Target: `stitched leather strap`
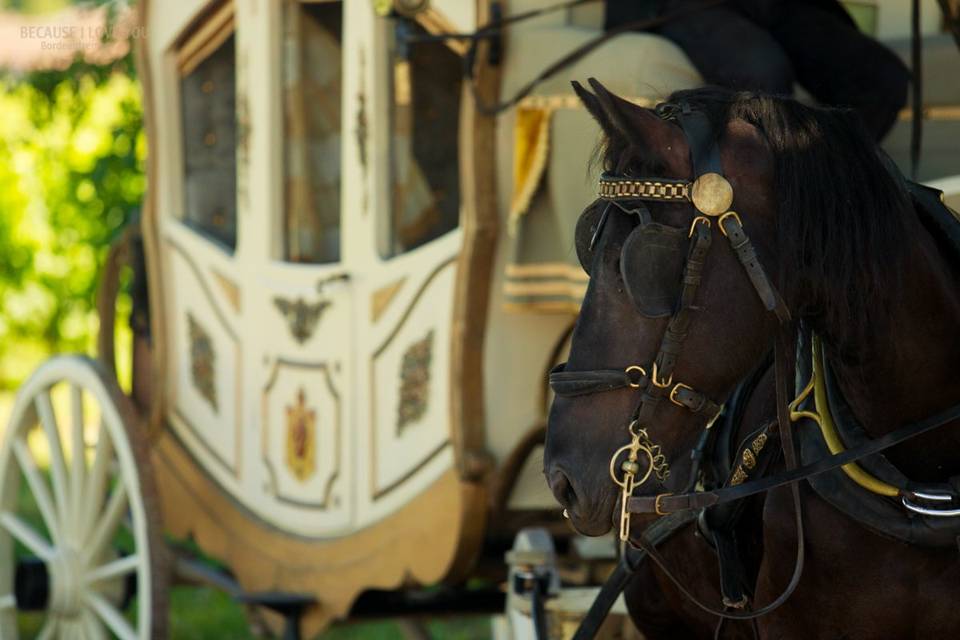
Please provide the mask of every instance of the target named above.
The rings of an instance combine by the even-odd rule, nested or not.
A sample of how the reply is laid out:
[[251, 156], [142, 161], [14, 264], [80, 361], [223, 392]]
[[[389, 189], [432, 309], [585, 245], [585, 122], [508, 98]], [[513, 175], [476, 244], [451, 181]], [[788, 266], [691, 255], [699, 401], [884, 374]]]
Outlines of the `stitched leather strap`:
[[790, 314], [782, 298], [770, 282], [757, 256], [756, 252], [739, 219], [736, 214], [726, 214], [721, 219], [719, 223], [731, 246], [747, 273], [750, 280], [767, 310], [772, 311], [776, 314], [782, 324], [790, 320]]
[[616, 390], [627, 387], [645, 389], [649, 381], [649, 377], [638, 368], [630, 370], [621, 370], [615, 369], [565, 372], [566, 363], [560, 363], [549, 372], [549, 383], [555, 394], [559, 396], [577, 396]]
[[692, 412], [698, 414], [702, 414], [708, 417], [712, 418], [719, 414], [722, 407], [717, 403], [711, 400], [705, 395], [679, 383], [671, 389], [670, 400], [686, 408]]
[[[638, 544], [658, 566], [683, 595], [699, 608], [708, 613], [727, 619], [750, 620], [763, 616], [781, 606], [792, 594], [799, 582], [803, 569], [805, 555], [802, 510], [798, 484], [792, 479], [791, 490], [793, 502], [797, 543], [797, 549], [794, 569], [789, 583], [778, 597], [767, 605], [753, 611], [743, 612], [721, 610], [705, 604], [687, 589], [676, 577], [667, 565], [666, 561], [653, 544], [641, 537]], [[794, 363], [793, 356], [794, 334], [792, 330], [785, 328], [778, 333], [775, 349], [775, 368], [778, 422], [781, 436], [781, 444], [788, 470], [796, 470], [797, 458], [792, 432], [788, 406], [790, 390], [793, 386], [794, 378]]]
[[691, 231], [692, 237], [683, 274], [683, 284], [677, 308], [670, 320], [661, 342], [655, 361], [658, 369], [658, 375], [661, 380], [669, 379], [672, 375], [684, 341], [687, 337], [696, 295], [702, 279], [702, 274], [707, 254], [712, 243], [712, 234], [707, 224], [695, 223]]
[[[960, 419], [960, 404], [956, 404], [941, 412], [926, 419], [911, 423], [886, 435], [840, 453], [826, 457], [816, 462], [773, 476], [746, 482], [740, 485], [709, 491], [663, 496], [659, 501], [661, 512], [668, 513], [686, 510], [696, 510], [737, 500], [768, 491], [787, 484], [812, 477], [885, 450], [952, 422]], [[628, 502], [628, 510], [632, 513], [656, 513], [654, 496], [632, 497]]]
[[[646, 551], [627, 547], [614, 571], [603, 584], [600, 591], [574, 635], [572, 640], [589, 640], [594, 638], [610, 610], [631, 579], [636, 570], [646, 558]], [[652, 544], [657, 545], [667, 540], [678, 531], [695, 520], [696, 514], [689, 512], [683, 514], [679, 513], [656, 521], [649, 526], [642, 536]]]
[[692, 110], [689, 104], [683, 104], [673, 115], [678, 120], [685, 135], [691, 151], [691, 155], [695, 178], [710, 172], [723, 175], [719, 150], [710, 121], [702, 111]]

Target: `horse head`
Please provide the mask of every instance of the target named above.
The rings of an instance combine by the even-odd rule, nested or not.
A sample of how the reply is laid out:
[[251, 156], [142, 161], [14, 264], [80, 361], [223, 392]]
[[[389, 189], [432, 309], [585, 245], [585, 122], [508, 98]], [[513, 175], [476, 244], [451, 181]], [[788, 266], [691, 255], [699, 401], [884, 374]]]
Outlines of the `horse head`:
[[[768, 356], [778, 324], [793, 316], [821, 331], [830, 344], [844, 341], [861, 325], [849, 319], [864, 315], [879, 271], [898, 262], [890, 245], [894, 215], [876, 211], [869, 225], [862, 224], [866, 209], [902, 199], [889, 179], [871, 178], [870, 172], [887, 173], [862, 127], [845, 111], [808, 108], [791, 100], [705, 89], [680, 92], [652, 111], [616, 96], [591, 78], [593, 94], [574, 82], [576, 93], [602, 128], [600, 197], [583, 211], [575, 235], [578, 256], [590, 279], [573, 335], [569, 360], [550, 376], [556, 396], [550, 411], [544, 462], [548, 484], [580, 533], [602, 535], [618, 520], [618, 505], [629, 470], [632, 495], [652, 495], [691, 490], [698, 477], [691, 456], [735, 386]], [[839, 137], [845, 153], [834, 153], [825, 141]], [[880, 265], [873, 257], [887, 252], [892, 264]]]

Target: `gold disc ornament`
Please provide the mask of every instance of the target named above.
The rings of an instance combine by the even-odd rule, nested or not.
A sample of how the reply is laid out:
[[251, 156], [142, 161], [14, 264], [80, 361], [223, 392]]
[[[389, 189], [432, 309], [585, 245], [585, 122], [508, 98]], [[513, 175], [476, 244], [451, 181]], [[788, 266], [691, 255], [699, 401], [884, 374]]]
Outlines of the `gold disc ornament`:
[[691, 200], [696, 208], [703, 213], [710, 216], [717, 216], [727, 212], [731, 207], [733, 200], [733, 190], [731, 185], [722, 175], [711, 172], [699, 176], [693, 183], [691, 187]]

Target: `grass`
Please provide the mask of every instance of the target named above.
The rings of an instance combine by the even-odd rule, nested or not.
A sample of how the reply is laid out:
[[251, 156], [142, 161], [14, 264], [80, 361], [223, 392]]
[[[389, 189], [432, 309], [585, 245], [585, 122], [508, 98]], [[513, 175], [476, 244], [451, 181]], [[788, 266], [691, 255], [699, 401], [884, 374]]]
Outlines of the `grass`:
[[[179, 585], [172, 588], [170, 593], [169, 626], [171, 640], [251, 640], [267, 637], [259, 631], [255, 616], [250, 616], [244, 605], [239, 604], [223, 592], [211, 588]], [[450, 640], [486, 640], [491, 637], [490, 618], [475, 616], [470, 617], [429, 620], [423, 625], [431, 638]], [[386, 620], [371, 622], [354, 622], [335, 625], [320, 636], [321, 640], [405, 640], [403, 627], [395, 621]], [[18, 515], [49, 538], [40, 513], [25, 482], [21, 482], [17, 509]], [[18, 617], [18, 629], [22, 639], [35, 638], [44, 622], [44, 613], [21, 613]], [[0, 393], [0, 444], [2, 444], [13, 399], [13, 393]], [[49, 456], [44, 439], [31, 437], [27, 441], [41, 469], [48, 464]], [[128, 550], [132, 548], [132, 538], [122, 527], [115, 541], [115, 547]], [[58, 416], [65, 399], [55, 394], [53, 400]], [[29, 552], [18, 543], [15, 552], [18, 557], [29, 557]], [[192, 549], [194, 553], [203, 558], [199, 549]], [[217, 566], [213, 560], [204, 559], [213, 566]]]

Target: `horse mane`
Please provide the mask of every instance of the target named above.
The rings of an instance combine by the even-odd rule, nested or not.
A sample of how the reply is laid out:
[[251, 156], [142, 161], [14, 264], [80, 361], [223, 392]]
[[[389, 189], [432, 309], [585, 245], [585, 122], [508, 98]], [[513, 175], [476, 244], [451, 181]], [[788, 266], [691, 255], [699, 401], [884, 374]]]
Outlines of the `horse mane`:
[[[908, 213], [913, 208], [903, 178], [888, 157], [877, 146], [855, 112], [850, 109], [810, 107], [789, 98], [708, 87], [677, 92], [670, 96], [669, 102], [686, 102], [705, 113], [718, 133], [730, 119], [742, 119], [762, 132], [774, 157], [777, 233], [777, 257], [781, 291], [791, 312], [823, 337], [839, 353], [853, 357], [863, 348], [869, 348], [885, 326], [901, 290], [901, 274], [907, 247]], [[609, 169], [624, 148], [609, 141], [603, 145], [603, 164]], [[640, 163], [644, 172], [654, 169], [658, 160], [646, 150]]]

